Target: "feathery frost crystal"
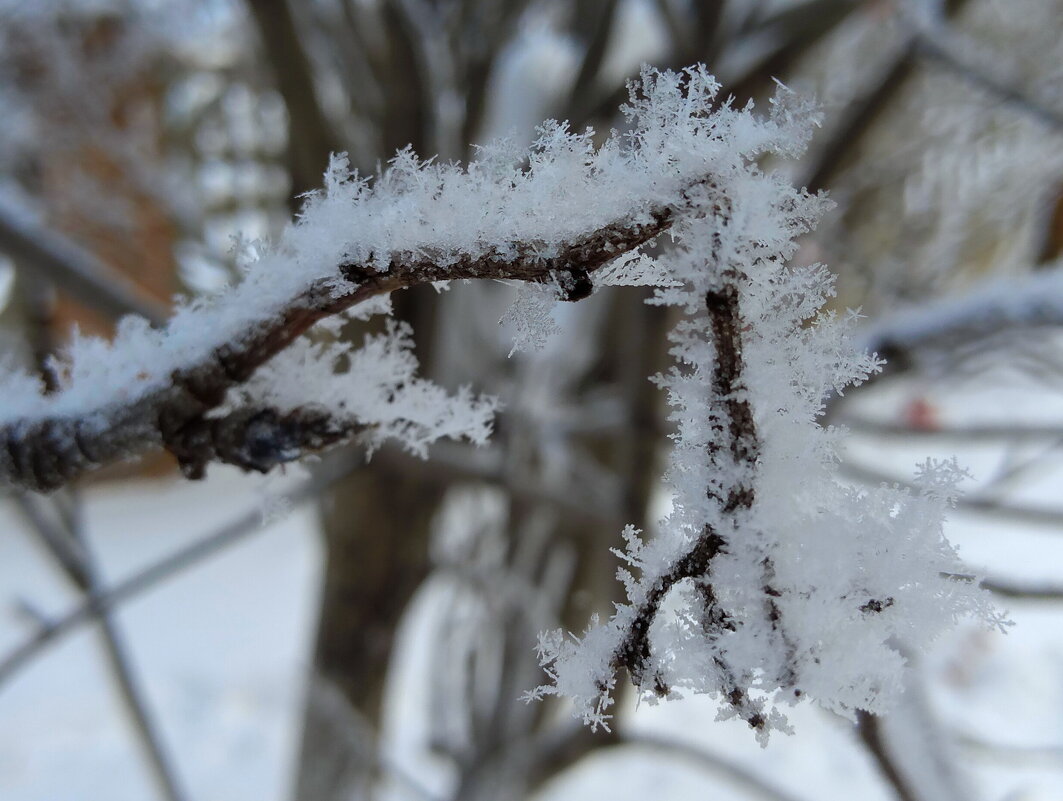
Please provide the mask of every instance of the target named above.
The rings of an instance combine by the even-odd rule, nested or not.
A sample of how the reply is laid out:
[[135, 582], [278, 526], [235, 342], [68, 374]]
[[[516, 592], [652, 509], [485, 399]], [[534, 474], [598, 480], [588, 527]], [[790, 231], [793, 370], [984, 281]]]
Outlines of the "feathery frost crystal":
[[770, 729], [789, 730], [778, 707], [808, 696], [830, 709], [850, 715], [857, 709], [880, 711], [900, 688], [904, 661], [896, 644], [918, 650], [959, 617], [970, 614], [999, 622], [976, 586], [942, 576], [964, 571], [941, 531], [961, 471], [952, 463], [923, 465], [916, 494], [895, 488], [853, 490], [837, 480], [835, 432], [817, 423], [828, 394], [860, 382], [879, 366], [875, 357], [856, 350], [850, 336], [855, 314], [837, 317], [820, 309], [833, 290], [833, 279], [823, 266], [787, 267], [797, 237], [810, 229], [829, 203], [759, 169], [754, 158], [766, 152], [799, 155], [817, 116], [781, 87], [767, 119], [714, 102], [718, 86], [700, 70], [684, 75], [644, 73], [642, 91], [630, 110], [641, 146], [669, 153], [679, 171], [698, 159], [709, 179], [688, 189], [682, 219], [672, 230], [676, 246], [658, 259], [655, 272], [672, 285], [658, 289], [653, 302], [678, 306], [685, 315], [670, 335], [675, 366], [656, 380], [667, 393], [676, 430], [667, 479], [674, 492], [672, 511], [649, 542], [629, 525], [619, 575], [629, 598], [607, 622], [596, 621], [579, 637], [553, 632], [542, 635], [538, 653], [552, 681], [530, 695], [567, 695], [588, 724], [607, 725], [614, 687], [622, 668], [645, 697], [676, 696], [683, 690], [714, 695], [724, 701], [722, 717], [742, 717], [765, 743]]

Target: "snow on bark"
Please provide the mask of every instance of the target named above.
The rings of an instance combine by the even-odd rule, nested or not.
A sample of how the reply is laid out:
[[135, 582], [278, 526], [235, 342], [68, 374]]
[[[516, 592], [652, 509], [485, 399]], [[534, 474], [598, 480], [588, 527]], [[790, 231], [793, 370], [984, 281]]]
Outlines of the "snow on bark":
[[[656, 537], [644, 542], [631, 526], [625, 531], [627, 567], [618, 571], [629, 598], [606, 622], [595, 621], [580, 638], [550, 631], [540, 639], [540, 658], [552, 681], [529, 695], [566, 695], [591, 726], [606, 725], [621, 669], [645, 698], [678, 696], [684, 690], [722, 698], [722, 716], [743, 718], [765, 743], [770, 729], [789, 731], [780, 707], [808, 696], [841, 714], [881, 710], [900, 689], [903, 661], [895, 642], [919, 649], [960, 616], [972, 614], [999, 622], [977, 587], [944, 577], [963, 570], [941, 530], [961, 472], [953, 463], [922, 466], [917, 494], [890, 487], [858, 491], [838, 481], [834, 432], [817, 422], [828, 394], [860, 382], [879, 366], [877, 359], [853, 346], [853, 315], [837, 317], [820, 309], [833, 290], [833, 277], [820, 265], [796, 269], [785, 264], [796, 248], [795, 239], [813, 225], [828, 203], [758, 169], [755, 158], [766, 150], [792, 155], [802, 150], [814, 117], [782, 88], [767, 119], [713, 104], [716, 87], [700, 73], [689, 73], [685, 92], [678, 76], [647, 74], [638, 114], [676, 117], [687, 136], [668, 134], [677, 162], [697, 156], [708, 159], [714, 182], [687, 191], [690, 209], [671, 231], [678, 245], [657, 260], [675, 285], [659, 289], [654, 302], [678, 306], [685, 315], [670, 335], [676, 366], [656, 380], [667, 391], [676, 430], [668, 477], [674, 505]], [[708, 130], [718, 145], [709, 152], [695, 145]]]

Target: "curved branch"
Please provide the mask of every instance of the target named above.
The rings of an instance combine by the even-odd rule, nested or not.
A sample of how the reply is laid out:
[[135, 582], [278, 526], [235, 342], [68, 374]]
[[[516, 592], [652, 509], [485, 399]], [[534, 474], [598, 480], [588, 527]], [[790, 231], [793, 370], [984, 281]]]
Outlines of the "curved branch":
[[857, 713], [857, 733], [875, 761], [883, 778], [891, 787], [898, 801], [919, 801], [919, 798], [888, 747], [879, 718], [860, 709]]
[[726, 781], [766, 801], [800, 801], [800, 797], [773, 785], [762, 776], [732, 760], [695, 745], [667, 736], [645, 732], [607, 732], [591, 734], [584, 726], [567, 731], [550, 733], [527, 745], [521, 744], [528, 755], [527, 775], [531, 789], [535, 790], [548, 780], [554, 779], [592, 753], [606, 749], [627, 748], [655, 752], [655, 757], [673, 757], [710, 773], [718, 774]]
[[[50, 491], [95, 468], [163, 445], [180, 457], [186, 453], [190, 435], [207, 425], [206, 414], [221, 405], [229, 390], [247, 381], [257, 369], [320, 321], [379, 295], [431, 282], [461, 279], [505, 279], [547, 283], [558, 275], [591, 272], [656, 237], [673, 225], [673, 207], [655, 206], [638, 222], [631, 218], [616, 221], [558, 248], [555, 256], [544, 258], [536, 252], [535, 243], [514, 243], [507, 258], [494, 254], [461, 257], [456, 263], [408, 254], [394, 255], [383, 272], [364, 264], [340, 264], [338, 275], [316, 281], [291, 300], [270, 319], [256, 324], [250, 332], [215, 347], [201, 362], [173, 371], [169, 384], [128, 402], [109, 402], [87, 414], [19, 420], [0, 427], [0, 482], [37, 491]], [[202, 475], [203, 460], [197, 455], [190, 475]]]

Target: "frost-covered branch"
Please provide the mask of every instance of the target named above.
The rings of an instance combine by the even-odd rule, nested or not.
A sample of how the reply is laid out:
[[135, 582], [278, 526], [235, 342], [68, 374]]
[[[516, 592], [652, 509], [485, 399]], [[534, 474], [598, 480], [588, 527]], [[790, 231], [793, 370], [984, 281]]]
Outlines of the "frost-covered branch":
[[[710, 497], [723, 504], [723, 514], [733, 517], [749, 511], [755, 500], [755, 489], [750, 481], [755, 472], [760, 449], [753, 413], [743, 381], [742, 331], [745, 327], [739, 305], [738, 275], [731, 273], [722, 276], [722, 286], [708, 290], [704, 298], [709, 321], [710, 339], [715, 355], [710, 381], [713, 393], [721, 400], [720, 418], [710, 423], [722, 436], [722, 445], [713, 441], [709, 446], [710, 460], [722, 446], [741, 473], [729, 486], [709, 486]], [[671, 691], [660, 675], [646, 676], [653, 666], [649, 634], [667, 594], [681, 581], [694, 580], [703, 605], [701, 624], [708, 636], [715, 636], [723, 629], [733, 630], [735, 624], [719, 602], [711, 582], [706, 580], [712, 560], [727, 549], [727, 543], [714, 526], [706, 523], [692, 548], [652, 585], [630, 623], [625, 636], [612, 655], [612, 669], [626, 668], [635, 686], [652, 686], [656, 695], [665, 696]], [[717, 657], [715, 662], [724, 680], [724, 695], [740, 716], [756, 729], [762, 729], [767, 722], [723, 661]], [[766, 579], [764, 589], [773, 629], [779, 631], [782, 619], [774, 599], [779, 594]], [[765, 573], [773, 572], [770, 557], [765, 557]]]
[[[833, 290], [833, 279], [821, 266], [787, 267], [797, 237], [811, 228], [826, 207], [824, 199], [794, 188], [778, 175], [762, 172], [741, 145], [744, 136], [758, 129], [764, 149], [794, 156], [804, 147], [813, 118], [806, 108], [801, 124], [779, 125], [785, 104], [766, 119], [747, 116], [742, 130], [714, 153], [714, 191], [689, 191], [691, 210], [672, 228], [678, 246], [657, 260], [670, 285], [657, 290], [655, 302], [677, 306], [685, 316], [670, 335], [676, 366], [657, 381], [667, 391], [677, 432], [667, 479], [673, 491], [673, 509], [654, 537], [644, 540], [631, 525], [626, 530], [627, 551], [618, 554], [634, 569], [618, 571], [629, 598], [606, 622], [595, 621], [581, 638], [554, 631], [541, 636], [539, 653], [551, 681], [529, 697], [556, 694], [574, 699], [577, 713], [593, 726], [607, 726], [621, 667], [644, 697], [674, 696], [684, 690], [712, 695], [723, 701], [722, 717], [740, 717], [765, 741], [771, 729], [789, 730], [780, 707], [810, 696], [834, 711], [879, 710], [898, 692], [904, 659], [893, 644], [898, 638], [923, 643], [961, 614], [995, 618], [977, 587], [941, 577], [959, 562], [940, 533], [943, 514], [953, 501], [959, 472], [953, 463], [924, 463], [912, 492], [888, 487], [855, 492], [838, 478], [835, 432], [818, 424], [828, 395], [860, 382], [879, 367], [877, 359], [854, 346], [854, 316], [836, 318], [820, 309]], [[680, 94], [669, 76], [646, 76], [657, 95]], [[713, 88], [692, 75], [690, 94], [712, 95]], [[712, 126], [715, 114], [707, 101], [701, 111]]]
[[1063, 325], [1063, 264], [1055, 264], [1019, 277], [989, 280], [978, 285], [959, 297], [941, 299], [902, 311], [866, 328], [862, 335], [862, 346], [887, 355], [892, 359], [906, 364], [920, 350], [943, 349], [989, 338], [1010, 330]]
[[[508, 150], [488, 150], [466, 169], [419, 162], [409, 153], [400, 154], [372, 186], [347, 172], [344, 160], [336, 160], [328, 175], [326, 192], [309, 202], [299, 223], [289, 230], [276, 249], [250, 263], [243, 281], [225, 296], [180, 307], [164, 331], [152, 331], [141, 318], [125, 318], [114, 343], [77, 338], [56, 370], [65, 379], [59, 392], [45, 396], [35, 378], [14, 372], [0, 379], [10, 403], [0, 416], [0, 481], [34, 490], [50, 490], [98, 466], [163, 445], [185, 460], [187, 473], [200, 476], [205, 460], [222, 456], [245, 467], [256, 467], [257, 457], [244, 455], [245, 443], [260, 439], [262, 417], [249, 412], [219, 424], [212, 413], [265, 364], [317, 324], [392, 291], [434, 282], [470, 279], [518, 280], [555, 287], [562, 299], [577, 299], [591, 290], [591, 273], [669, 230], [688, 188], [712, 180], [707, 171], [668, 169], [667, 156], [637, 145], [624, 147], [618, 135], [595, 151], [589, 134], [572, 134], [557, 124], [544, 127], [527, 169], [515, 165], [521, 154]], [[476, 440], [485, 436], [492, 405], [467, 399], [466, 432]], [[349, 419], [327, 429], [317, 417], [305, 445], [335, 442], [359, 426]], [[267, 432], [267, 464], [299, 457], [306, 449], [288, 451]], [[304, 421], [315, 414], [303, 404], [319, 401], [305, 385], [299, 416]], [[296, 411], [291, 407], [264, 410], [271, 419], [286, 418]], [[394, 387], [410, 383], [415, 364], [404, 375], [389, 377]], [[327, 381], [326, 371], [318, 370], [315, 379]]]
[[[511, 314], [521, 339], [533, 343], [551, 328], [550, 302], [585, 298], [599, 285], [654, 285], [653, 303], [677, 307], [682, 317], [669, 335], [676, 366], [655, 380], [667, 392], [676, 432], [667, 478], [673, 492], [673, 509], [652, 538], [627, 526], [621, 572], [629, 601], [579, 639], [557, 632], [541, 635], [540, 653], [552, 683], [531, 693], [566, 695], [591, 725], [607, 725], [620, 672], [648, 699], [694, 691], [716, 696], [765, 741], [771, 729], [789, 730], [779, 706], [808, 697], [839, 713], [882, 709], [900, 689], [904, 659], [895, 642], [917, 649], [962, 615], [999, 622], [976, 583], [949, 579], [965, 571], [941, 532], [962, 472], [953, 462], [925, 462], [910, 491], [893, 485], [857, 491], [839, 479], [836, 432], [819, 425], [825, 398], [865, 379], [880, 363], [854, 344], [855, 314], [838, 317], [821, 310], [834, 285], [824, 266], [790, 266], [800, 236], [811, 230], [830, 203], [759, 167], [763, 155], [799, 156], [820, 116], [782, 86], [765, 117], [718, 101], [719, 84], [700, 66], [680, 73], [645, 71], [626, 111], [630, 129], [595, 148], [590, 132], [574, 135], [563, 124], [546, 123], [530, 153], [497, 145], [466, 167], [425, 163], [403, 151], [372, 184], [348, 173], [343, 159], [333, 160], [324, 188], [277, 245], [248, 261], [244, 280], [224, 296], [180, 308], [163, 332], [127, 320], [113, 344], [77, 339], [54, 373], [62, 378], [58, 392], [44, 396], [31, 378], [12, 373], [0, 388], [14, 400], [1, 416], [0, 475], [10, 483], [49, 489], [98, 464], [160, 444], [174, 451], [191, 477], [218, 459], [261, 470], [353, 435], [396, 439], [416, 454], [441, 437], [487, 438], [495, 405], [464, 390], [453, 395], [417, 377], [408, 327], [392, 323], [357, 349], [334, 334], [339, 314], [367, 315], [386, 310], [367, 301], [417, 284], [464, 279], [502, 279], [533, 284]], [[653, 257], [635, 251], [667, 231], [674, 242]]]

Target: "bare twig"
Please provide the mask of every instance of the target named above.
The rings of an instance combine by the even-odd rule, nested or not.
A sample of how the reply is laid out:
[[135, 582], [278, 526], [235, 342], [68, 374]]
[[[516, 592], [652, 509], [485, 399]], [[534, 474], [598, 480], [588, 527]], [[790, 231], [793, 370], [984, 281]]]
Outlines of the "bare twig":
[[857, 714], [857, 732], [878, 766], [884, 779], [889, 783], [899, 801], [921, 801], [912, 788], [889, 751], [883, 735], [881, 723], [875, 716], [861, 710]]
[[852, 415], [839, 415], [836, 422], [859, 434], [880, 437], [890, 437], [952, 440], [969, 443], [976, 442], [999, 442], [1003, 440], [1025, 440], [1035, 442], [1050, 440], [1058, 441], [1063, 434], [1063, 425], [994, 424], [990, 423], [940, 427], [920, 427], [898, 423], [879, 421]]
[[[106, 659], [116, 683], [120, 698], [129, 715], [145, 758], [161, 795], [168, 801], [183, 801], [185, 796], [158, 729], [153, 719], [123, 637], [110, 611], [102, 608], [95, 617], [98, 621]], [[102, 587], [97, 567], [87, 539], [81, 526], [76, 524], [66, 531], [53, 526], [31, 499], [22, 498], [20, 505], [35, 532], [68, 578], [86, 598], [96, 596]]]
[[555, 731], [542, 736], [529, 748], [531, 763], [528, 770], [530, 786], [534, 789], [548, 778], [552, 778], [580, 761], [591, 752], [598, 752], [605, 748], [627, 748], [651, 751], [658, 757], [673, 757], [713, 774], [718, 774], [731, 783], [765, 801], [801, 801], [800, 797], [775, 786], [756, 773], [727, 758], [715, 754], [703, 748], [662, 735], [636, 732], [607, 732], [592, 734], [583, 726], [560, 732]]
[[[39, 630], [0, 660], [0, 687], [54, 642], [90, 622], [103, 613], [113, 609], [176, 575], [206, 560], [216, 553], [264, 530], [261, 512], [256, 509], [245, 514], [212, 533], [205, 535], [132, 575], [106, 588], [98, 588], [87, 596], [83, 602]], [[329, 462], [312, 478], [279, 498], [282, 502], [295, 506], [316, 498], [320, 493], [356, 468], [362, 461], [361, 454], [345, 456]]]
[[159, 325], [167, 314], [161, 305], [146, 298], [141, 291], [125, 277], [102, 264], [95, 256], [54, 232], [41, 228], [28, 215], [15, 213], [0, 197], [0, 246], [0, 251], [14, 259], [17, 266], [38, 271], [75, 296], [80, 301], [114, 319], [133, 312]]
[[981, 586], [993, 593], [1003, 597], [1019, 600], [1042, 601], [1058, 601], [1063, 600], [1063, 585], [1056, 584], [1024, 583], [1010, 581], [997, 578], [987, 578], [982, 580]]
[[540, 481], [532, 481], [507, 475], [501, 454], [491, 450], [446, 442], [440, 442], [433, 446], [431, 459], [424, 460], [393, 450], [382, 452], [374, 456], [374, 461], [381, 461], [420, 481], [447, 486], [459, 481], [487, 484], [501, 488], [514, 500], [547, 506], [565, 514], [567, 518], [586, 523], [606, 524], [619, 527], [627, 521], [616, 504], [608, 505], [551, 488]]
[[[423, 785], [420, 779], [406, 770], [380, 747], [380, 737], [378, 729], [371, 719], [353, 705], [336, 684], [317, 672], [311, 678], [306, 703], [317, 711], [323, 724], [327, 726], [337, 745], [365, 757], [365, 764], [358, 766], [364, 768], [373, 767], [392, 777], [425, 801], [443, 801], [440, 797]], [[323, 794], [337, 789], [327, 785], [337, 780], [335, 776], [327, 774], [320, 777], [317, 785], [311, 780], [308, 785], [319, 792], [309, 797], [318, 798]], [[357, 781], [359, 777], [353, 777], [348, 773], [338, 779], [342, 783], [349, 777]]]
[[931, 36], [930, 31], [920, 31], [915, 37], [916, 51], [919, 55], [950, 70], [971, 84], [1030, 116], [1053, 130], [1063, 129], [1063, 113], [1046, 105], [1014, 85], [994, 76], [983, 67], [960, 54], [956, 48], [947, 43], [947, 39]]
[[663, 756], [673, 756], [685, 761], [698, 768], [723, 775], [726, 779], [739, 787], [767, 801], [800, 801], [800, 797], [767, 782], [763, 777], [731, 760], [712, 753], [702, 748], [659, 735], [644, 733], [622, 733], [619, 744], [654, 751]]

